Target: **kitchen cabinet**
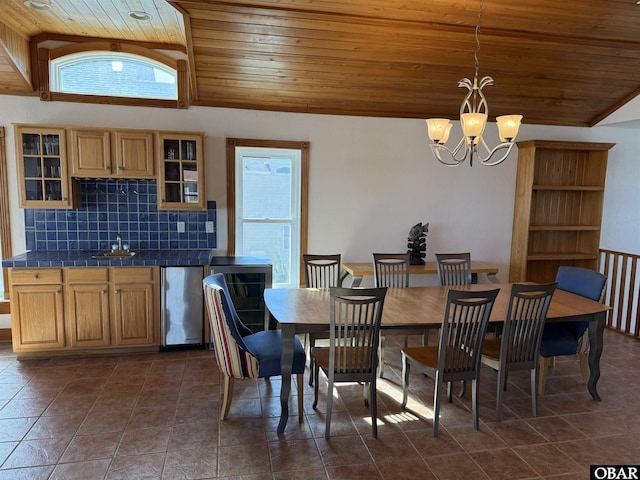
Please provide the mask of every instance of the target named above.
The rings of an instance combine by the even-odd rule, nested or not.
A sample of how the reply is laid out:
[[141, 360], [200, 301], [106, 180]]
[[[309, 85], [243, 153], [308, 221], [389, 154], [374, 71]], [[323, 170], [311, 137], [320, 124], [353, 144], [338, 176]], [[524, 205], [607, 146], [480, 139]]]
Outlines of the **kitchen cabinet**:
[[204, 134], [200, 134], [173, 132], [159, 132], [157, 145], [158, 161], [158, 210], [206, 210], [205, 178], [204, 169]]
[[88, 178], [127, 179], [156, 179], [158, 187], [158, 209], [163, 210], [206, 210], [204, 132], [179, 132], [68, 126], [56, 126], [15, 124], [15, 129], [19, 192], [19, 206], [23, 208], [78, 208], [81, 204], [79, 179]]
[[108, 268], [88, 268], [71, 268], [67, 270], [65, 309], [67, 329], [69, 336], [69, 345], [73, 348], [100, 347], [109, 346], [111, 342], [110, 323], [109, 284]]
[[113, 298], [112, 302], [114, 314], [114, 338], [112, 343], [117, 346], [138, 345], [159, 345], [160, 326], [159, 272], [157, 267], [113, 267]]
[[80, 204], [79, 189], [74, 187], [76, 182], [69, 177], [65, 129], [56, 127], [32, 125], [15, 125], [16, 157], [18, 172], [19, 208], [75, 208]]
[[60, 350], [66, 347], [64, 323], [62, 269], [10, 269], [10, 291], [12, 307], [11, 317], [12, 323], [12, 339], [14, 352], [32, 352], [45, 350], [50, 351]]
[[12, 322], [12, 334], [14, 351], [19, 354], [28, 353], [81, 352], [128, 348], [135, 350], [140, 348], [159, 347], [160, 335], [159, 267], [78, 267], [29, 269], [11, 268]]
[[154, 177], [153, 132], [131, 130], [93, 129], [82, 129], [72, 128], [70, 132], [71, 154], [71, 175], [75, 177], [106, 178], [123, 178], [130, 179]]
[[593, 269], [597, 267], [608, 152], [615, 144], [608, 143], [569, 142], [532, 140], [517, 143], [519, 150], [516, 186], [510, 269], [510, 282], [549, 282], [554, 280], [559, 266], [564, 265]]

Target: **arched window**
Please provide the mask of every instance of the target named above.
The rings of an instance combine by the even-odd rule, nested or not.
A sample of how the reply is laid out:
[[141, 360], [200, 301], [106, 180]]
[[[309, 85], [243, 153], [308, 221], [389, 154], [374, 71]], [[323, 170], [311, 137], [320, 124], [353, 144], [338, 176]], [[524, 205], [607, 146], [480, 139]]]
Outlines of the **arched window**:
[[155, 60], [131, 53], [104, 51], [85, 51], [62, 56], [52, 59], [49, 64], [50, 84], [50, 91], [55, 92], [72, 94], [171, 100], [178, 100], [178, 86], [176, 69]]

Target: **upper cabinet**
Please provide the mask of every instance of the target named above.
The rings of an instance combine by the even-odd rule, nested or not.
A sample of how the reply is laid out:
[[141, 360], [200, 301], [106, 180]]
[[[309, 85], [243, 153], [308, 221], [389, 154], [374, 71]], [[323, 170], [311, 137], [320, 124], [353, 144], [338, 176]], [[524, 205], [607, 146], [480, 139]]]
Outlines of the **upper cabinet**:
[[116, 163], [116, 169], [118, 176], [129, 178], [154, 178], [153, 132], [129, 131], [118, 130], [114, 132], [114, 156]]
[[18, 183], [20, 196], [19, 201], [19, 207], [40, 208], [73, 208], [79, 205], [79, 196], [75, 194], [68, 170], [65, 130], [61, 128], [17, 125], [15, 129], [16, 149], [16, 158], [19, 176]]
[[86, 178], [129, 179], [157, 180], [158, 208], [162, 210], [206, 210], [205, 177], [204, 132], [176, 132], [65, 126], [15, 124], [14, 128], [16, 141], [16, 156], [20, 196], [19, 206], [23, 208], [76, 208], [81, 205], [79, 179]]
[[153, 143], [153, 133], [149, 132], [133, 130], [118, 130], [78, 129], [74, 128], [70, 130], [71, 152], [71, 175], [75, 177], [140, 179], [149, 178], [154, 178]]
[[158, 171], [158, 210], [199, 210], [206, 209], [205, 181], [204, 168], [204, 134], [162, 132], [158, 133], [158, 144], [157, 148], [159, 164]]
[[597, 267], [608, 152], [615, 144], [532, 140], [517, 143], [519, 149], [510, 268], [510, 282], [550, 282], [554, 280], [559, 266], [564, 265], [593, 269]]

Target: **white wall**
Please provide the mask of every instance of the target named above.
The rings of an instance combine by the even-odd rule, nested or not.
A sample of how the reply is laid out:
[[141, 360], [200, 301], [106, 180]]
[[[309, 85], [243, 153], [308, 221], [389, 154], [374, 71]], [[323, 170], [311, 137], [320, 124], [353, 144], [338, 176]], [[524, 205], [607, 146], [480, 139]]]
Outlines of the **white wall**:
[[[14, 255], [25, 251], [23, 212], [17, 208], [17, 188], [12, 123], [30, 123], [205, 131], [208, 135], [206, 143], [208, 200], [216, 200], [218, 208], [218, 246], [223, 252], [226, 247], [225, 137], [310, 141], [309, 252], [322, 253], [341, 252], [347, 261], [368, 261], [373, 251], [405, 251], [408, 229], [419, 221], [431, 223], [427, 239], [427, 258], [432, 259], [436, 251], [470, 251], [473, 258], [499, 264], [499, 279], [508, 280], [517, 150], [501, 166], [487, 167], [479, 165], [450, 168], [439, 164], [430, 153], [424, 120], [372, 118], [302, 114], [194, 107], [187, 110], [177, 110], [54, 102], [41, 102], [38, 98], [0, 96], [1, 125], [6, 127]], [[640, 201], [640, 171], [637, 158], [640, 142], [637, 127], [620, 125], [589, 128], [544, 127], [524, 124], [517, 139], [543, 139], [612, 142], [617, 144], [610, 153], [601, 246], [640, 254]], [[493, 131], [488, 131], [487, 139], [495, 138]]]

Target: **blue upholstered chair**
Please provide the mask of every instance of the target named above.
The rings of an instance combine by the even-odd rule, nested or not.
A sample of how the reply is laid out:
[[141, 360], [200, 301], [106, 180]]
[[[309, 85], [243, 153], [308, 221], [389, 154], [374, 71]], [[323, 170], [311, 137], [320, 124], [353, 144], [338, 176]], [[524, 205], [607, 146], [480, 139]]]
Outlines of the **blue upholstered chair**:
[[[281, 366], [282, 344], [281, 330], [268, 330], [252, 333], [240, 320], [231, 299], [223, 274], [219, 273], [206, 277], [203, 282], [203, 287], [208, 314], [212, 340], [219, 369], [224, 376], [224, 383], [221, 416], [223, 420], [227, 418], [233, 394], [234, 379], [267, 378], [281, 375]], [[302, 343], [295, 337], [292, 373], [297, 375], [298, 398], [298, 413], [301, 421], [303, 413], [303, 379], [306, 357]]]
[[[588, 322], [572, 322], [552, 323], [545, 325], [542, 338], [540, 353], [539, 378], [539, 394], [544, 394], [548, 370], [554, 363], [556, 356], [579, 355], [581, 372], [584, 381], [587, 382], [589, 377], [588, 356]], [[556, 278], [558, 289], [567, 291], [597, 301], [601, 301], [606, 283], [607, 277], [599, 272], [585, 268], [565, 266], [560, 266]]]

